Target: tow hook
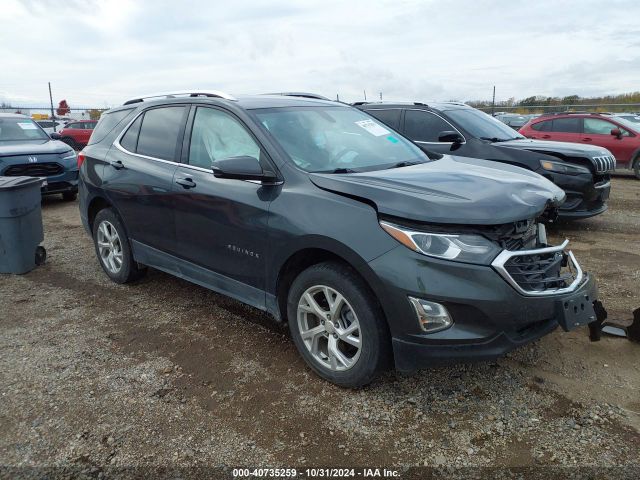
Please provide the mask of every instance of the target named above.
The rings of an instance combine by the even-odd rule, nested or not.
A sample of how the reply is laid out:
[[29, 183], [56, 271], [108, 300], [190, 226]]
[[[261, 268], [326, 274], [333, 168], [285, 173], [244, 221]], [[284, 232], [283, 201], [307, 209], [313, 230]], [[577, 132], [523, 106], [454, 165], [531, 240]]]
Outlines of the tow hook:
[[596, 314], [596, 321], [589, 323], [589, 336], [591, 341], [600, 341], [602, 333], [614, 336], [626, 338], [631, 341], [640, 343], [640, 307], [633, 311], [633, 320], [630, 325], [627, 325], [611, 321], [606, 321], [607, 317], [607, 313], [601, 302], [597, 301], [594, 304], [594, 310]]

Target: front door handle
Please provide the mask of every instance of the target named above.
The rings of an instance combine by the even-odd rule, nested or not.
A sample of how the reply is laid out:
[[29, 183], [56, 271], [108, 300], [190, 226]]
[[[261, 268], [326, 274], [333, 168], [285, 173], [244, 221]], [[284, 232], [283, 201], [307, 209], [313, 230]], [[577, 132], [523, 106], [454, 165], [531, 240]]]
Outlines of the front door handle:
[[182, 186], [186, 189], [194, 188], [196, 185], [192, 178], [186, 177], [179, 177], [174, 181], [178, 184]]
[[110, 165], [114, 168], [118, 170], [122, 169], [124, 168], [124, 164], [119, 160], [112, 160], [114, 161], [110, 161]]
[[549, 135], [542, 135], [542, 138], [547, 139], [551, 138], [551, 136]]
[[582, 139], [584, 140], [582, 141], [591, 142], [592, 140], [592, 138], [586, 137]]

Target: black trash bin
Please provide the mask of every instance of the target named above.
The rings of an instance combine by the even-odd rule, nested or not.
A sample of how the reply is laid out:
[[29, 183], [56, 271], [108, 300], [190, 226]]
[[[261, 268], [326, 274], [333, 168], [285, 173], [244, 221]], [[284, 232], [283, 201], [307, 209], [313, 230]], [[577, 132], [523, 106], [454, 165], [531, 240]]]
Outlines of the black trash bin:
[[0, 176], [0, 273], [8, 273], [21, 274], [32, 270], [36, 265], [44, 262], [45, 254], [44, 248], [39, 245], [44, 239], [41, 210], [41, 188], [42, 180], [35, 177], [8, 177]]

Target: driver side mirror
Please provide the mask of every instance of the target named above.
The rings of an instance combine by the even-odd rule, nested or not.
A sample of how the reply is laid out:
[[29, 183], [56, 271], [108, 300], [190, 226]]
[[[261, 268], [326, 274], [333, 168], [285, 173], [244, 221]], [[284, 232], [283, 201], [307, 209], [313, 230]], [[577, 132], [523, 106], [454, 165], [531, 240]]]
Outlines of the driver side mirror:
[[249, 156], [238, 156], [222, 159], [213, 163], [212, 168], [215, 177], [221, 178], [245, 180], [272, 181], [278, 180], [274, 172], [264, 170], [256, 158]]
[[464, 142], [464, 139], [461, 134], [455, 131], [444, 131], [439, 133], [438, 137], [438, 141], [444, 143], [449, 143], [460, 144]]
[[613, 128], [615, 129], [611, 129], [610, 133], [611, 135], [616, 137], [619, 139], [623, 137], [621, 130], [618, 128]]
[[60, 140], [62, 138], [60, 134], [56, 132], [53, 132], [49, 134], [50, 138], [56, 140]]

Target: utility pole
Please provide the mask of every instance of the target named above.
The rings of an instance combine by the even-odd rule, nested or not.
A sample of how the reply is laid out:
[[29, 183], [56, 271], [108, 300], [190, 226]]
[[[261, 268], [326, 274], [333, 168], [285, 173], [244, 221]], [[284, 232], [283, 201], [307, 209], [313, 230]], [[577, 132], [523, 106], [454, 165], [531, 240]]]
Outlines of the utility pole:
[[52, 98], [51, 86], [50, 82], [48, 82], [48, 86], [50, 99], [51, 117], [53, 122], [53, 131], [56, 132], [56, 124], [55, 120], [53, 103]]
[[336, 101], [339, 102], [340, 100], [339, 99], [339, 95], [337, 92], [336, 97]]
[[379, 92], [380, 101], [382, 101], [382, 92]]
[[491, 112], [492, 116], [495, 116], [495, 84], [493, 87], [493, 94], [492, 103]]
[[364, 100], [366, 103], [367, 99], [366, 94], [366, 90], [362, 91], [364, 92]]

